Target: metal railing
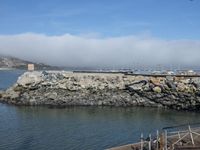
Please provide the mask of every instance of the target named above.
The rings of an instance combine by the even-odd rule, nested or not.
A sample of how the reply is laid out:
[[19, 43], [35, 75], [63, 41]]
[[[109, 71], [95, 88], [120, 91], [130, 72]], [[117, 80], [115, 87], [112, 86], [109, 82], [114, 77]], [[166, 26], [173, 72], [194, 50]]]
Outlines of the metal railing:
[[185, 125], [175, 126], [163, 128], [162, 132], [159, 135], [159, 131], [157, 131], [156, 136], [155, 135], [153, 139], [150, 133], [146, 141], [145, 139], [144, 141], [143, 134], [141, 134], [140, 149], [141, 150], [172, 150], [191, 149], [200, 149], [200, 123], [195, 123], [197, 124]]

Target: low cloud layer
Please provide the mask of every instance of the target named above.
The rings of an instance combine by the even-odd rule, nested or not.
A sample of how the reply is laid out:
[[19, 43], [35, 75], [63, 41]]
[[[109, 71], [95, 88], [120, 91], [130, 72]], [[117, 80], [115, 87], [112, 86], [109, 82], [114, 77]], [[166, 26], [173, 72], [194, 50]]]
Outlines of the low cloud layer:
[[46, 63], [53, 65], [81, 67], [130, 67], [138, 63], [145, 65], [167, 64], [168, 65], [172, 64], [191, 65], [196, 65], [200, 63], [200, 40], [163, 40], [151, 37], [130, 36], [105, 38], [95, 37], [82, 36], [67, 34], [59, 36], [49, 36], [41, 34], [29, 33], [13, 35], [0, 35], [0, 54], [13, 56], [28, 60]]

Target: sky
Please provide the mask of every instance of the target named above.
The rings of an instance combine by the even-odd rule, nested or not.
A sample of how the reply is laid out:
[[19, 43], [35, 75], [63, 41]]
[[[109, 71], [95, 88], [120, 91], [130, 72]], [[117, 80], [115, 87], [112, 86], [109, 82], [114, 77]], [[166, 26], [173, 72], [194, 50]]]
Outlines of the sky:
[[28, 60], [46, 63], [54, 65], [81, 67], [130, 67], [137, 63], [147, 65], [165, 64], [192, 65], [200, 64], [200, 0], [0, 0], [0, 54], [13, 56]]

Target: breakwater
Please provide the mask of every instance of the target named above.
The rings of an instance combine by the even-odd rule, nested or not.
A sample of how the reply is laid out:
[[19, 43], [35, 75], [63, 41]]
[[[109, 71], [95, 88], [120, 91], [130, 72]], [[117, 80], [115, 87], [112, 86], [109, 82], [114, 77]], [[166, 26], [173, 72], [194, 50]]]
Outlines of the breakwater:
[[189, 110], [198, 111], [200, 108], [200, 77], [191, 77], [183, 76], [185, 77], [171, 76], [153, 76], [131, 75], [119, 73], [112, 74], [100, 73], [76, 73], [61, 71], [44, 71], [39, 72], [35, 71], [36, 72], [27, 72], [20, 76], [15, 84], [6, 90], [0, 92], [0, 101], [17, 105], [29, 105], [33, 106], [38, 105], [47, 105], [59, 107], [80, 105], [89, 106], [143, 106], [157, 107], [170, 108], [180, 110]]

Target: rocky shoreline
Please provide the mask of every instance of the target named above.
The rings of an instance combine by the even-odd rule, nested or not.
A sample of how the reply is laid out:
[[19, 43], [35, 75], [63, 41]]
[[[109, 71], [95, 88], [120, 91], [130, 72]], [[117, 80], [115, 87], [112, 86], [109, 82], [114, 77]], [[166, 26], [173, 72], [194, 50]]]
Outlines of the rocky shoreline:
[[139, 106], [158, 107], [169, 108], [179, 110], [183, 110], [200, 111], [200, 77], [180, 77], [168, 76], [164, 77], [146, 76], [138, 76], [121, 74], [91, 73], [76, 73], [61, 71], [35, 71], [33, 72], [27, 72], [20, 76], [14, 85], [5, 91], [0, 91], [0, 101], [17, 105], [32, 105], [30, 106], [44, 105], [60, 107], [81, 105], [79, 106]]

